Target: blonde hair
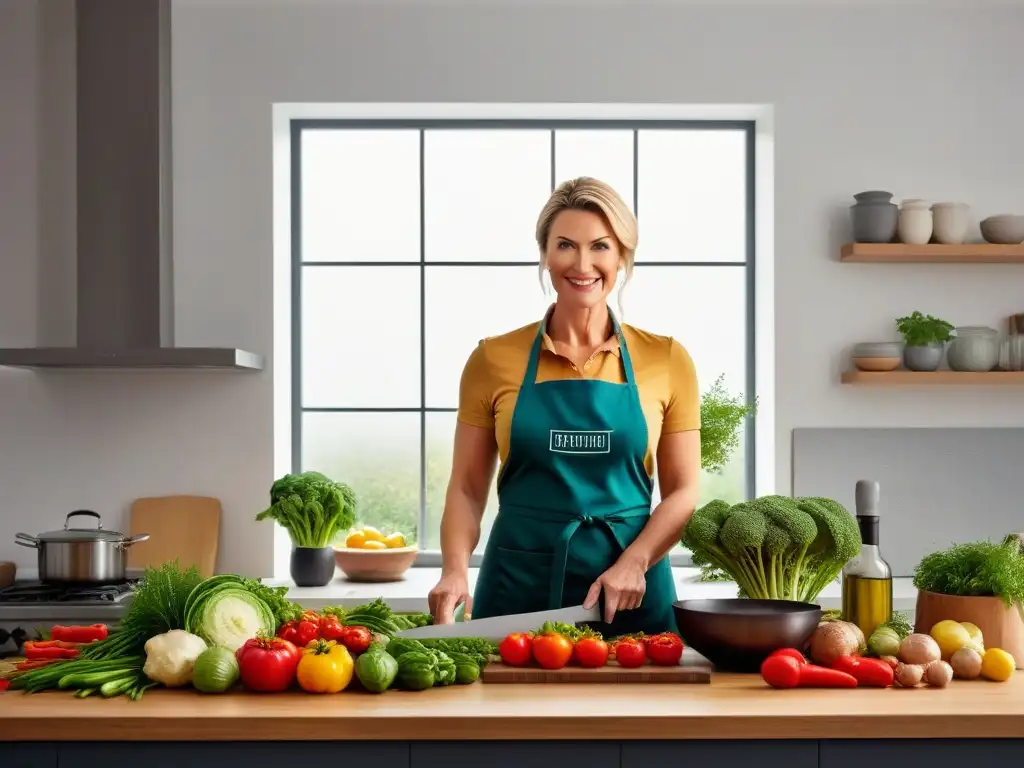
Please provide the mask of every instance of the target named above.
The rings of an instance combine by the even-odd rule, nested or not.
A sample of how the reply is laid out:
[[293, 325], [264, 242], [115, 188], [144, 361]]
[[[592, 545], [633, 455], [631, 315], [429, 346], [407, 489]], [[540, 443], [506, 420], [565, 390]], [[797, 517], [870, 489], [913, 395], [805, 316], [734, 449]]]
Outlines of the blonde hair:
[[622, 285], [626, 284], [632, 276], [638, 239], [638, 225], [636, 217], [616, 191], [609, 185], [596, 179], [584, 176], [563, 182], [553, 192], [539, 215], [536, 228], [536, 237], [540, 252], [539, 274], [543, 286], [544, 258], [552, 224], [558, 214], [566, 210], [584, 210], [599, 214], [607, 221], [619, 244], [624, 263], [625, 276]]

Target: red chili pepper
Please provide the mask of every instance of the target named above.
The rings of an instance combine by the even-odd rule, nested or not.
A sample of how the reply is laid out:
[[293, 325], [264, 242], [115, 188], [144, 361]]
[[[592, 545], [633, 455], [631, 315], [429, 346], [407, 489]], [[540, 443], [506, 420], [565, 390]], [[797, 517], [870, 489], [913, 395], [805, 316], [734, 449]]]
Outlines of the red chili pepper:
[[807, 659], [801, 651], [793, 648], [784, 648], [774, 651], [769, 657], [784, 656], [792, 658], [802, 665], [807, 663]]
[[69, 659], [76, 658], [79, 654], [79, 644], [60, 640], [51, 640], [47, 641], [29, 641], [24, 644], [23, 649], [27, 659]]
[[319, 619], [319, 635], [322, 639], [344, 644], [343, 641], [346, 629], [336, 616], [328, 614]]
[[790, 655], [771, 655], [762, 663], [761, 672], [763, 679], [773, 688], [857, 688], [857, 679], [848, 673], [837, 670], [806, 663], [802, 664]]
[[5, 679], [0, 679], [0, 692], [5, 691], [10, 687], [12, 681]]
[[304, 618], [298, 624], [296, 628], [296, 638], [293, 642], [301, 648], [305, 647], [312, 641], [319, 639], [319, 625], [318, 620], [309, 620]]
[[28, 671], [41, 668], [62, 660], [62, 659], [27, 659], [17, 663], [15, 666], [16, 670], [21, 671]]
[[108, 627], [103, 624], [92, 624], [94, 625], [82, 626], [78, 625], [68, 626], [57, 625], [51, 628], [50, 639], [56, 640], [81, 643], [87, 643], [104, 640], [108, 635]]
[[888, 663], [879, 659], [850, 656], [840, 656], [833, 664], [833, 668], [853, 676], [857, 680], [858, 684], [870, 687], [880, 687], [884, 688], [892, 686], [894, 681], [894, 670]]

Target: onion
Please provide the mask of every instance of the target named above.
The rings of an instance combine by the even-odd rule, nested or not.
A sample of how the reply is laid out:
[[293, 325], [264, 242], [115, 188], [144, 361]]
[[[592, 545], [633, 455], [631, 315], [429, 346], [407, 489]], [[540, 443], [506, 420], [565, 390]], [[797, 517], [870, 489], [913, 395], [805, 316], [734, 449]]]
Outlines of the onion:
[[853, 624], [842, 621], [830, 621], [819, 624], [811, 638], [810, 645], [810, 654], [813, 660], [820, 664], [827, 666], [832, 666], [835, 660], [843, 656], [851, 656], [857, 654], [862, 650], [863, 640], [863, 633]]

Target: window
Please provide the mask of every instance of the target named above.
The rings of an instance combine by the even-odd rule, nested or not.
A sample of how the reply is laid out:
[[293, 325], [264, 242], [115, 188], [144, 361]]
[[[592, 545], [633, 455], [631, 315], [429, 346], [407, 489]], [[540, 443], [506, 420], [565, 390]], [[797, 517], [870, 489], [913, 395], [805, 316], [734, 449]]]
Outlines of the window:
[[[613, 185], [638, 215], [641, 235], [635, 275], [621, 297], [625, 322], [679, 339], [694, 359], [703, 389], [722, 374], [729, 392], [754, 397], [753, 123], [676, 121], [404, 120], [292, 120], [293, 420], [292, 462], [296, 472], [314, 468], [353, 486], [360, 500], [360, 524], [406, 533], [424, 552], [418, 564], [437, 564], [440, 521], [449, 472], [461, 368], [479, 339], [537, 321], [552, 300], [538, 284], [533, 232], [538, 213], [556, 182], [580, 175], [597, 176]], [[753, 427], [750, 423], [725, 473], [704, 476], [702, 497], [739, 501], [752, 495], [754, 474]], [[492, 488], [480, 551], [497, 510], [496, 490]]]

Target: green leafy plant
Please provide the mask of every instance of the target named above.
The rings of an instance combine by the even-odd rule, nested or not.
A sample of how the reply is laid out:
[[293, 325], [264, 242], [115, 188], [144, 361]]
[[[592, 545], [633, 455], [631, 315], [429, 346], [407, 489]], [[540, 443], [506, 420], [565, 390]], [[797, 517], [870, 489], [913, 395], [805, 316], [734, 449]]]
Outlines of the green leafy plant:
[[914, 311], [911, 315], [902, 317], [896, 320], [897, 329], [903, 336], [906, 345], [912, 347], [926, 346], [933, 343], [949, 341], [953, 336], [954, 326], [946, 321], [930, 315], [925, 315], [918, 311]]
[[309, 471], [299, 474], [288, 474], [273, 483], [270, 493], [270, 506], [256, 516], [256, 521], [272, 519], [285, 529], [296, 547], [320, 548], [330, 546], [337, 533], [352, 526], [356, 518], [356, 499], [354, 491], [348, 486], [334, 481], [319, 472]]
[[715, 473], [721, 473], [739, 444], [739, 429], [747, 417], [756, 413], [757, 399], [751, 404], [747, 404], [742, 396], [733, 396], [726, 389], [724, 383], [724, 375], [720, 375], [701, 399], [700, 407], [701, 427], [701, 467], [707, 471]]
[[1000, 598], [1007, 606], [1015, 605], [1024, 616], [1024, 553], [1020, 539], [1016, 536], [1010, 536], [1000, 543], [985, 541], [956, 544], [945, 550], [925, 555], [915, 569], [913, 579], [914, 586], [919, 590], [954, 596], [992, 596]]

